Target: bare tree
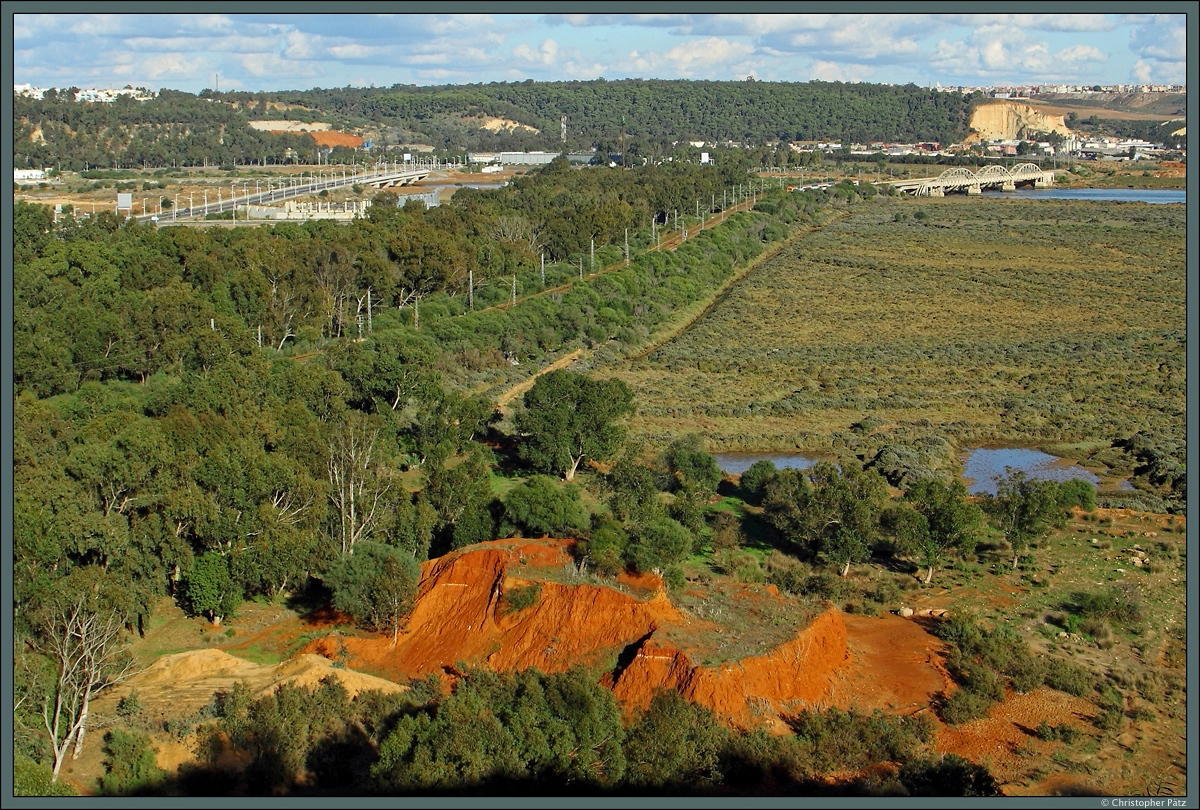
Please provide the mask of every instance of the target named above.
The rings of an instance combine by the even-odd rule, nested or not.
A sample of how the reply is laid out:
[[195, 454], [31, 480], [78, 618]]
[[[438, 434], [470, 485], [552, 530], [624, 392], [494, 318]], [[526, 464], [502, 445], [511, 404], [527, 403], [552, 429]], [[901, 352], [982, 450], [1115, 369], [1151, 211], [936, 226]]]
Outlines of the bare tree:
[[68, 750], [73, 746], [72, 758], [77, 759], [82, 751], [91, 699], [100, 691], [123, 680], [132, 672], [133, 660], [128, 654], [123, 643], [124, 619], [117, 610], [98, 610], [90, 603], [87, 594], [80, 594], [57, 611], [43, 630], [38, 649], [54, 663], [56, 675], [52, 691], [43, 698], [42, 715], [53, 753], [53, 778], [56, 782]]
[[491, 229], [491, 236], [495, 241], [513, 243], [527, 250], [532, 254], [536, 254], [542, 249], [541, 238], [542, 226], [533, 224], [522, 216], [499, 216], [493, 223]]
[[350, 553], [355, 543], [370, 536], [377, 526], [382, 513], [381, 506], [391, 484], [383, 478], [376, 454], [377, 429], [371, 429], [363, 420], [351, 418], [336, 430], [329, 447], [328, 474], [332, 489], [330, 497], [338, 517], [337, 533], [343, 553]]

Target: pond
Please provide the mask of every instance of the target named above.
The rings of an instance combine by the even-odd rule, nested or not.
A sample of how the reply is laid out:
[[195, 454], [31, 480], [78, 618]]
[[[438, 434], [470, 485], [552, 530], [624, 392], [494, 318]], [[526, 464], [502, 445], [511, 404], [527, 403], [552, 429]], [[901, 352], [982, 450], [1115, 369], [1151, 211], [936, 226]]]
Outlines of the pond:
[[762, 460], [771, 461], [777, 469], [791, 468], [800, 469], [810, 469], [822, 457], [813, 455], [772, 453], [756, 453], [740, 452], [738, 453], [721, 453], [715, 454], [718, 465], [723, 472], [740, 475], [756, 462]]
[[1071, 462], [1032, 448], [1011, 447], [1007, 448], [977, 448], [969, 451], [964, 462], [964, 481], [969, 493], [994, 495], [997, 491], [996, 480], [1004, 476], [1006, 466], [1021, 471], [1033, 479], [1063, 481], [1075, 479], [1084, 479], [1097, 486], [1102, 482], [1097, 475]]
[[[964, 461], [964, 481], [970, 494], [996, 494], [996, 478], [1003, 477], [1006, 467], [1017, 469], [1034, 479], [1064, 481], [1080, 477], [1096, 486], [1115, 483], [1117, 490], [1129, 490], [1134, 489], [1127, 480], [1102, 479], [1093, 473], [1071, 462], [1031, 448], [977, 448], [967, 451]], [[714, 454], [722, 472], [740, 475], [756, 462], [762, 460], [771, 461], [777, 469], [789, 468], [808, 469], [823, 457], [817, 455], [801, 454], [736, 452]]]

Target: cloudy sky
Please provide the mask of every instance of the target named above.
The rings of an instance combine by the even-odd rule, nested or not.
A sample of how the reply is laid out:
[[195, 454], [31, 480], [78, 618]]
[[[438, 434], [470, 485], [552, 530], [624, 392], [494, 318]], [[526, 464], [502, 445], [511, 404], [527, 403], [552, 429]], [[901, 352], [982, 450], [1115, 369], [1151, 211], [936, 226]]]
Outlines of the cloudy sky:
[[[111, 14], [23, 13], [56, 6], [13, 2], [14, 81], [44, 87], [165, 87], [194, 93], [206, 88], [258, 91], [320, 87], [455, 84], [500, 81], [618, 78], [756, 79], [770, 81], [839, 80], [946, 86], [1045, 83], [1182, 83], [1186, 82], [1185, 14], [577, 14], [239, 14], [262, 4], [160, 5], [161, 8], [206, 8], [209, 14]], [[357, 9], [454, 8], [455, 4], [409, 5], [358, 3]], [[1193, 3], [1142, 3], [1137, 7], [1183, 11]], [[472, 9], [529, 8], [529, 3], [472, 5]], [[774, 7], [804, 10], [838, 6], [777, 3]], [[571, 10], [573, 3], [555, 3], [552, 8]]]

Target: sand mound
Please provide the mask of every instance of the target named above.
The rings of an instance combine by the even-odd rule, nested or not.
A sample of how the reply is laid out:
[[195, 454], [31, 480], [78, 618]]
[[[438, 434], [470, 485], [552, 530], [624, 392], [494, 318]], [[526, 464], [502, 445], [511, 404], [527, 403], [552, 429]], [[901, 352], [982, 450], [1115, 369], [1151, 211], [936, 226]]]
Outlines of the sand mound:
[[208, 704], [215, 693], [230, 690], [238, 681], [243, 681], [260, 694], [270, 693], [282, 682], [310, 688], [329, 675], [336, 677], [352, 696], [362, 691], [377, 690], [388, 692], [401, 691], [406, 688], [391, 681], [336, 666], [328, 658], [316, 655], [302, 655], [276, 665], [259, 665], [214, 648], [162, 656], [150, 666], [104, 696], [106, 700], [115, 701], [135, 690], [141, 703], [150, 709], [178, 715], [196, 711]]
[[537, 134], [540, 130], [528, 125], [513, 120], [495, 117], [482, 117], [479, 122], [480, 128], [492, 132], [522, 130]]

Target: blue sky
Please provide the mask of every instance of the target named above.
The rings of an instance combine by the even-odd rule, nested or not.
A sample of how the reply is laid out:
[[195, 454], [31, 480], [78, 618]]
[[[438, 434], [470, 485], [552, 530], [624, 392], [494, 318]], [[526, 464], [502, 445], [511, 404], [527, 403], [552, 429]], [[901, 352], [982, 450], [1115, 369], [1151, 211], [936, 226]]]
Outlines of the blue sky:
[[[238, 14], [225, 11], [259, 5], [215, 3], [205, 7], [222, 11], [196, 14], [42, 14], [23, 11], [54, 6], [13, 3], [14, 82], [46, 86], [171, 88], [195, 93], [205, 88], [257, 91], [320, 87], [458, 84], [499, 81], [638, 78], [790, 81], [831, 80], [930, 85], [1185, 83], [1185, 14], [1195, 4], [1142, 4], [1146, 8], [1178, 10], [1177, 14], [587, 14]], [[779, 3], [779, 9], [826, 9], [846, 6]], [[398, 8], [363, 2], [356, 9]], [[946, 10], [972, 7], [947, 3]], [[472, 8], [505, 7], [490, 3]]]

